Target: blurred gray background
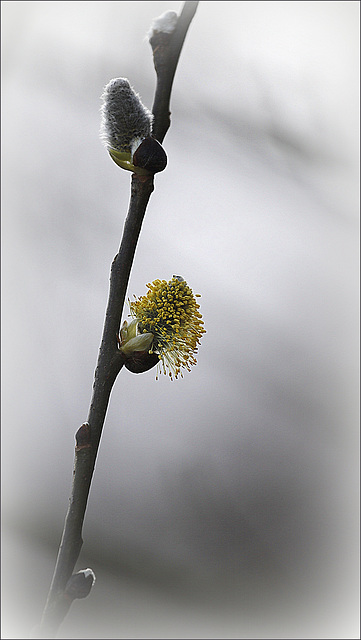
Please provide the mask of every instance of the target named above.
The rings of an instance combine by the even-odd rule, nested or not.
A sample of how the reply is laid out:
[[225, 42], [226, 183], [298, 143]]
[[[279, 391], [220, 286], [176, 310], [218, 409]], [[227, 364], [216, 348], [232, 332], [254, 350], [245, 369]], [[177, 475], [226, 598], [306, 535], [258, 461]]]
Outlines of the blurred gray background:
[[[165, 140], [169, 167], [156, 177], [127, 293], [143, 295], [148, 281], [181, 274], [198, 294], [206, 328], [196, 367], [177, 382], [155, 378], [155, 370], [136, 376], [122, 369], [112, 394], [84, 526], [84, 544], [77, 568], [91, 567], [98, 577], [90, 598], [75, 603], [58, 636], [64, 638], [354, 638], [358, 637], [358, 278], [359, 2], [210, 2], [202, 1], [189, 30], [174, 83], [171, 128]], [[26, 638], [41, 614], [51, 579], [70, 492], [75, 432], [87, 416], [108, 291], [110, 264], [118, 248], [129, 198], [130, 175], [113, 164], [99, 140], [100, 98], [104, 85], [113, 77], [127, 77], [148, 107], [152, 106], [155, 84], [151, 50], [145, 36], [153, 19], [168, 9], [180, 12], [181, 2], [2, 2], [2, 472], [2, 589], [4, 638]]]

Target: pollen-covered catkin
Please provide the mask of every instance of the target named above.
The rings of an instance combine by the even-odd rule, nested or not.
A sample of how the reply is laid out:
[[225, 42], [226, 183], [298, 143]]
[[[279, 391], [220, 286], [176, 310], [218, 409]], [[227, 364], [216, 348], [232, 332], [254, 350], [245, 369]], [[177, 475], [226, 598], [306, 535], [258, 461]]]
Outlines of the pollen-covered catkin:
[[148, 293], [130, 303], [130, 311], [133, 321], [137, 321], [137, 328], [140, 333], [153, 334], [153, 339], [151, 351], [158, 354], [160, 371], [164, 373], [168, 371], [170, 378], [182, 376], [182, 369], [188, 370], [197, 363], [195, 355], [201, 338], [205, 331], [201, 314], [195, 296], [185, 280], [180, 276], [174, 276], [170, 281], [160, 280], [147, 284]]

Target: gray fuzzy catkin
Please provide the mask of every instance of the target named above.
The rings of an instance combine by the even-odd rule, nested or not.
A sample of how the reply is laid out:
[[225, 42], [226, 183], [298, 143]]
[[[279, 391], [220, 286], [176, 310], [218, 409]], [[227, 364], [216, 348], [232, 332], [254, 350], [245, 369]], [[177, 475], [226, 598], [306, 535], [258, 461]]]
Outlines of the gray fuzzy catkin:
[[105, 87], [102, 96], [103, 103], [101, 109], [102, 118], [101, 123], [100, 136], [107, 148], [112, 148], [121, 151], [127, 151], [131, 152], [132, 144], [137, 139], [142, 139], [151, 135], [153, 116], [151, 112], [143, 105], [138, 94], [134, 91], [129, 82], [126, 78], [118, 78], [110, 81]]

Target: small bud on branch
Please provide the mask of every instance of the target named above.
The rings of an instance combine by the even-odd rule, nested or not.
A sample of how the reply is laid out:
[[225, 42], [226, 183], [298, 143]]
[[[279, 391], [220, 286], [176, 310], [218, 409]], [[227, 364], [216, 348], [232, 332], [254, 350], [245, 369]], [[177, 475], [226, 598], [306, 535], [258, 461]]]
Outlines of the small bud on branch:
[[88, 596], [95, 582], [96, 578], [94, 573], [90, 568], [81, 570], [71, 576], [66, 585], [64, 593], [72, 600], [77, 599], [82, 599]]

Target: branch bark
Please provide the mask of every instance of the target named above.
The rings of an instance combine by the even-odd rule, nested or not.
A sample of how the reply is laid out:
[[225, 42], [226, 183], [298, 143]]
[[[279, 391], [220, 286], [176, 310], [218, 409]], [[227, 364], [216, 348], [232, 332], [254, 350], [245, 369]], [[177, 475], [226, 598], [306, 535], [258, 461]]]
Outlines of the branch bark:
[[[93, 390], [87, 421], [77, 431], [71, 495], [52, 581], [39, 629], [39, 638], [54, 638], [74, 599], [72, 590], [66, 590], [82, 547], [82, 530], [91, 483], [112, 387], [124, 363], [124, 358], [118, 347], [118, 337], [126, 292], [138, 240], [149, 199], [154, 188], [154, 175], [144, 176], [132, 174], [130, 201], [119, 250], [113, 261], [111, 268], [109, 294], [102, 337], [94, 379]], [[179, 57], [188, 28], [196, 10], [198, 2], [185, 2], [175, 29], [171, 34], [156, 32], [150, 41], [153, 50], [154, 62], [157, 75], [157, 83], [153, 108], [154, 118], [155, 136], [161, 143], [170, 125], [169, 112], [169, 104], [172, 85]]]

